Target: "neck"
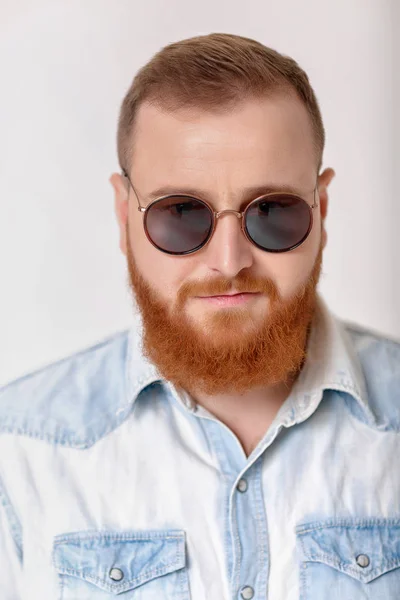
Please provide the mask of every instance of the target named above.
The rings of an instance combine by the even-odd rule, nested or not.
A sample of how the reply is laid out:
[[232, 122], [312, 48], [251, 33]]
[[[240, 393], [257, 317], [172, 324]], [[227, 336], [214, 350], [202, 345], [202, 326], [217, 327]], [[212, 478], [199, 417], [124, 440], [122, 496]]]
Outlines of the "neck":
[[252, 452], [267, 431], [279, 410], [289, 395], [297, 376], [293, 376], [284, 382], [265, 388], [255, 388], [239, 395], [224, 394], [209, 396], [203, 394], [191, 393], [193, 399], [228, 427], [237, 437], [247, 457]]

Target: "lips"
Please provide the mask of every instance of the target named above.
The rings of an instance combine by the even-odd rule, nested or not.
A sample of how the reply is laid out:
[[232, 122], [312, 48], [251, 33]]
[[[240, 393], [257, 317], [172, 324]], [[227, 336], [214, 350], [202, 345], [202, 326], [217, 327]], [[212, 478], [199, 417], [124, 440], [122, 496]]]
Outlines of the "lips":
[[208, 296], [200, 296], [203, 297], [213, 298], [222, 297], [229, 297], [233, 296], [250, 294], [254, 294], [257, 292], [232, 292], [234, 293], [223, 294], [219, 294]]
[[249, 302], [257, 296], [260, 296], [260, 293], [256, 293], [242, 292], [244, 293], [239, 293], [224, 295], [219, 295], [199, 297], [197, 298], [205, 303], [207, 303], [219, 307], [226, 307], [243, 305]]

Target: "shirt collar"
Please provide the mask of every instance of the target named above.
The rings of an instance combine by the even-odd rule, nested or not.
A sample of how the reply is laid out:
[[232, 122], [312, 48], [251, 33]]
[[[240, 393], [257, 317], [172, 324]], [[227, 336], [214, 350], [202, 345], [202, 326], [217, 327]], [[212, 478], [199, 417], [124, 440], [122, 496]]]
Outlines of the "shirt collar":
[[149, 361], [144, 355], [142, 346], [143, 326], [141, 315], [137, 312], [134, 316], [133, 323], [129, 331], [128, 342], [128, 348], [126, 362], [126, 380], [127, 398], [128, 402], [134, 402], [142, 390], [152, 383], [163, 379], [154, 364]]
[[368, 403], [365, 380], [361, 365], [348, 333], [344, 322], [331, 312], [323, 298], [317, 293], [316, 309], [313, 318], [307, 348], [307, 356], [301, 372], [292, 389], [290, 396], [291, 422], [300, 422], [309, 417], [316, 409], [322, 398], [324, 390], [334, 390], [347, 393], [357, 402], [362, 410], [370, 417], [371, 413]]
[[[315, 411], [322, 398], [323, 390], [330, 389], [348, 393], [356, 400], [364, 411], [370, 415], [365, 382], [361, 366], [344, 324], [329, 309], [323, 298], [318, 293], [316, 307], [311, 325], [307, 348], [307, 355], [301, 372], [297, 379], [287, 400], [281, 408], [280, 417], [286, 416], [286, 425], [305, 420]], [[142, 346], [143, 325], [141, 315], [137, 313], [129, 333], [126, 380], [127, 384], [128, 401], [133, 402], [144, 388], [157, 381], [162, 381], [171, 387], [159, 373], [155, 365], [144, 356]], [[192, 410], [194, 407], [189, 395], [182, 391], [175, 389], [175, 393], [185, 408]]]

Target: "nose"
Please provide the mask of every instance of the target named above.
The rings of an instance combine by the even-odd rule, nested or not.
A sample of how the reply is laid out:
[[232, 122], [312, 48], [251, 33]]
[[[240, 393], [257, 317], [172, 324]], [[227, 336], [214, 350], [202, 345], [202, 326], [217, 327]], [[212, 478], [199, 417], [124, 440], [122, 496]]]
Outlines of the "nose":
[[219, 212], [215, 229], [211, 239], [204, 249], [204, 257], [208, 267], [213, 270], [217, 271], [223, 276], [227, 278], [233, 278], [243, 269], [251, 266], [253, 262], [253, 257], [252, 246], [250, 242], [245, 236], [241, 227], [242, 223], [240, 214], [233, 210]]

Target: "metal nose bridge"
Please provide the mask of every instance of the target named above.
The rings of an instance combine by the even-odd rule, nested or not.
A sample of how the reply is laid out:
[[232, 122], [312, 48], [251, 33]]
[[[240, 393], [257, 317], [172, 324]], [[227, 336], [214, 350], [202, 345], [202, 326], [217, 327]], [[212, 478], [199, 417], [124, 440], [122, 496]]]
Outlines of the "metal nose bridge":
[[234, 210], [232, 209], [226, 209], [226, 210], [215, 212], [215, 217], [218, 218], [222, 215], [226, 213], [231, 213], [235, 214], [240, 220], [242, 217], [242, 213]]

